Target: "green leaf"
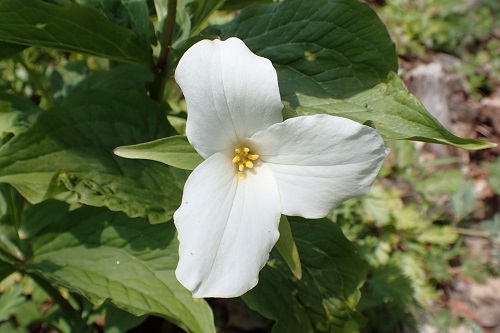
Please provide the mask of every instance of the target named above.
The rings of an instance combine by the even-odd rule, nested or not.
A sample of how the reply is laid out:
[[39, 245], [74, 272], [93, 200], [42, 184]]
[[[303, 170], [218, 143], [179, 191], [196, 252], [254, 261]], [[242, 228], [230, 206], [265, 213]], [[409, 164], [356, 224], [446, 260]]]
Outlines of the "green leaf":
[[194, 8], [192, 11], [193, 13], [191, 19], [191, 35], [198, 33], [203, 24], [210, 15], [224, 4], [225, 0], [181, 0], [181, 1], [189, 3], [190, 6]]
[[285, 215], [281, 215], [279, 227], [280, 238], [278, 240], [275, 246], [278, 251], [283, 258], [295, 277], [300, 280], [302, 276], [302, 269], [298, 252], [295, 242], [292, 235], [290, 225], [288, 220]]
[[16, 307], [25, 302], [25, 298], [22, 294], [22, 286], [18, 285], [13, 288], [2, 293], [0, 299], [0, 322], [8, 320], [11, 315], [16, 311]]
[[478, 200], [476, 191], [472, 182], [467, 180], [464, 185], [455, 193], [451, 197], [452, 210], [455, 216], [455, 222], [461, 221], [478, 209]]
[[0, 281], [2, 281], [11, 274], [15, 272], [16, 270], [14, 266], [0, 260]]
[[106, 305], [105, 322], [105, 333], [118, 333], [127, 332], [131, 329], [141, 324], [148, 316], [136, 316], [132, 315], [127, 312], [108, 304]]
[[[211, 310], [207, 303], [201, 299], [193, 299], [190, 292], [180, 285], [175, 276], [174, 271], [178, 261], [178, 243], [173, 223], [153, 225], [142, 219], [129, 219], [125, 215], [98, 208], [86, 207], [65, 214], [55, 219], [50, 218], [54, 207], [50, 201], [31, 208], [26, 215], [25, 224], [29, 238], [25, 241], [31, 246], [32, 257], [26, 265], [27, 270], [69, 290], [83, 295], [97, 305], [108, 300], [116, 306], [135, 315], [155, 314], [166, 318], [190, 332], [215, 332]], [[29, 231], [39, 223], [39, 216], [52, 220], [35, 233]]]
[[84, 53], [126, 62], [134, 62], [148, 65], [151, 61], [150, 50], [144, 47], [141, 43], [137, 42], [131, 31], [114, 24], [96, 11], [88, 8], [75, 5], [60, 7], [36, 0], [1, 0], [0, 5], [0, 41], [12, 43], [54, 48], [71, 52]]
[[152, 25], [149, 19], [149, 9], [148, 4], [146, 0], [121, 0], [121, 2], [128, 12], [130, 16], [133, 30], [137, 36], [144, 48], [147, 49], [150, 47], [151, 31]]
[[267, 4], [273, 3], [273, 0], [226, 0], [220, 9], [222, 10], [231, 11], [236, 10], [240, 10], [245, 7], [252, 5], [256, 5]]
[[395, 48], [384, 25], [368, 5], [357, 0], [317, 0], [312, 2], [301, 0], [291, 0], [273, 4], [246, 8], [231, 22], [219, 28], [224, 39], [233, 36], [243, 39], [250, 49], [258, 54], [271, 60], [277, 71], [282, 99], [288, 102], [302, 114], [325, 113], [349, 118], [361, 123], [372, 122], [385, 140], [399, 140], [404, 139], [446, 144], [468, 149], [481, 149], [494, 146], [494, 144], [477, 140], [463, 139], [454, 136], [441, 126], [407, 90], [396, 74], [398, 68]]
[[67, 189], [77, 194], [81, 203], [97, 206], [105, 206], [112, 210], [127, 212], [130, 217], [146, 216], [153, 222], [167, 222], [180, 203], [182, 190], [187, 172], [149, 161], [132, 161], [117, 157], [113, 153], [114, 147], [150, 141], [170, 135], [174, 131], [166, 120], [162, 107], [149, 99], [146, 95], [134, 92], [98, 91], [93, 90], [72, 95], [59, 107], [48, 110], [42, 113], [35, 124], [27, 131], [19, 135], [0, 148], [0, 182], [10, 183], [30, 202], [37, 203]]
[[368, 120], [373, 121], [378, 132], [387, 140], [399, 140], [403, 139], [445, 144], [473, 150], [494, 147], [496, 144], [477, 140], [460, 138], [450, 133], [433, 117], [428, 113], [422, 105], [413, 95], [409, 94], [401, 79], [396, 74], [390, 73], [387, 81], [363, 92], [342, 100], [328, 99], [319, 99], [314, 97], [298, 96], [301, 104], [298, 109], [301, 114], [322, 113], [345, 117], [360, 122]]
[[18, 44], [14, 44], [10, 43], [0, 42], [0, 59], [8, 58], [22, 51], [27, 48], [27, 46]]
[[301, 258], [302, 263], [303, 275], [300, 281], [290, 276], [287, 265], [274, 251], [271, 259], [260, 275], [259, 285], [243, 296], [243, 300], [252, 308], [264, 316], [277, 321], [272, 333], [345, 332], [358, 332], [356, 306], [360, 298], [359, 289], [364, 281], [364, 267], [350, 242], [345, 238], [339, 226], [327, 220], [307, 220], [300, 218], [290, 218], [290, 223]]
[[484, 163], [483, 165], [488, 171], [488, 182], [496, 194], [500, 195], [500, 158], [496, 158], [498, 159], [493, 163]]
[[395, 47], [384, 25], [375, 13], [366, 4], [356, 0], [317, 0], [313, 1], [289, 0], [280, 3], [244, 8], [233, 21], [219, 28], [223, 39], [235, 36], [243, 40], [252, 51], [271, 60], [278, 73], [282, 98], [290, 102], [293, 107], [297, 105], [297, 94], [322, 98], [345, 98], [365, 90], [385, 81], [388, 74], [398, 69]]
[[438, 173], [427, 174], [425, 178], [416, 182], [415, 186], [418, 191], [423, 193], [427, 196], [438, 195], [442, 194], [451, 195], [459, 190], [463, 186], [465, 182], [465, 178], [463, 174], [460, 170], [456, 169], [447, 169], [441, 171]]
[[431, 226], [422, 232], [417, 238], [418, 241], [424, 243], [428, 243], [440, 245], [450, 245], [454, 243], [458, 238], [458, 234], [455, 230], [448, 226]]
[[7, 133], [12, 133], [16, 135], [28, 129], [30, 125], [34, 122], [40, 111], [37, 106], [28, 99], [24, 97], [0, 92], [0, 138]]
[[[189, 42], [189, 38], [193, 36], [197, 36], [196, 39], [201, 39], [197, 35], [203, 27], [205, 22], [211, 14], [219, 8], [223, 4], [225, 0], [179, 0], [177, 4], [177, 14], [176, 19], [178, 26], [175, 41], [173, 45], [174, 48], [179, 48], [186, 49], [183, 44], [188, 40], [188, 44], [193, 45]], [[155, 2], [159, 19], [160, 26], [164, 26], [161, 22], [165, 19], [167, 10], [166, 6], [166, 2], [159, 0]]]
[[76, 84], [73, 82], [64, 82], [72, 87], [66, 92], [66, 97], [72, 94], [81, 93], [90, 90], [98, 90], [107, 89], [116, 90], [117, 94], [123, 91], [135, 90], [141, 92], [146, 92], [146, 84], [153, 81], [153, 74], [144, 67], [134, 64], [128, 64], [116, 67], [108, 71], [95, 72], [87, 76]]
[[133, 159], [144, 159], [156, 161], [178, 168], [188, 170], [193, 170], [204, 160], [190, 144], [185, 136], [178, 135], [140, 144], [128, 146], [117, 147], [114, 151], [115, 154], [121, 157]]

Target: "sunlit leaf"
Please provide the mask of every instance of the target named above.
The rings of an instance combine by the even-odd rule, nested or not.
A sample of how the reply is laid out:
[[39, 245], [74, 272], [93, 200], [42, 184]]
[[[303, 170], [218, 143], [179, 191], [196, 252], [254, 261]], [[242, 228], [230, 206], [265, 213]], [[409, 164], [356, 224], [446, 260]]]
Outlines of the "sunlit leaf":
[[[40, 205], [32, 207], [26, 216], [25, 230], [32, 253], [30, 260], [26, 265], [27, 270], [69, 290], [84, 295], [96, 305], [108, 300], [118, 307], [136, 315], [154, 314], [162, 316], [191, 332], [215, 332], [211, 310], [207, 303], [201, 299], [193, 299], [190, 292], [180, 285], [175, 276], [174, 271], [178, 261], [178, 244], [173, 223], [151, 225], [143, 219], [129, 219], [125, 215], [104, 209], [85, 207], [72, 212], [67, 212], [55, 219], [51, 217], [51, 212], [55, 209], [61, 210], [61, 203], [48, 201]], [[40, 222], [45, 226], [41, 229], [37, 226]], [[41, 217], [49, 222], [39, 221]], [[37, 230], [31, 231], [32, 226]]]
[[7, 182], [17, 188], [26, 199], [33, 203], [37, 203], [62, 191], [70, 190], [77, 194], [81, 203], [97, 206], [105, 206], [112, 210], [124, 211], [131, 217], [146, 216], [153, 222], [167, 222], [181, 201], [181, 192], [187, 173], [155, 162], [127, 160], [114, 155], [112, 150], [119, 146], [154, 140], [171, 135], [173, 130], [166, 120], [161, 106], [149, 99], [146, 95], [134, 92], [104, 91], [91, 90], [72, 95], [59, 107], [43, 112], [36, 123], [27, 131], [19, 135], [0, 148], [0, 182]]
[[480, 149], [495, 146], [490, 143], [474, 140], [458, 138], [450, 133], [434, 119], [414, 97], [410, 95], [396, 74], [398, 67], [395, 48], [383, 23], [366, 4], [356, 0], [317, 0], [312, 2], [299, 0], [290, 0], [272, 4], [245, 8], [232, 22], [219, 27], [223, 39], [236, 36], [244, 40], [252, 51], [271, 60], [277, 71], [282, 98], [302, 114], [325, 113], [346, 117], [362, 123], [371, 122], [385, 139], [392, 140], [408, 139], [447, 144], [469, 149]]

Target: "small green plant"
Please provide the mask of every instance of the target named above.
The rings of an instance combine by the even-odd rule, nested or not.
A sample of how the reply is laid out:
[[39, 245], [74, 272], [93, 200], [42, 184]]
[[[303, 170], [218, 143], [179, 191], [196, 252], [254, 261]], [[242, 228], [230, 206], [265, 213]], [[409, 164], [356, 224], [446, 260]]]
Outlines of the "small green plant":
[[[355, 244], [368, 269], [368, 279], [362, 290], [363, 295], [358, 308], [365, 317], [369, 318], [366, 332], [395, 332], [403, 326], [414, 326], [422, 310], [430, 311], [430, 306], [436, 303], [443, 292], [442, 287], [452, 280], [452, 271], [459, 270], [473, 278], [482, 279], [488, 274], [487, 265], [474, 260], [468, 260], [466, 254], [468, 250], [463, 241], [461, 226], [469, 221], [471, 214], [477, 210], [477, 199], [471, 184], [458, 169], [451, 167], [457, 160], [447, 159], [424, 162], [418, 160], [420, 154], [410, 142], [398, 142], [391, 145], [392, 151], [381, 172], [384, 178], [372, 188], [371, 193], [364, 198], [348, 201], [330, 217], [342, 226], [344, 233]], [[485, 223], [485, 227], [494, 232], [496, 219]], [[436, 320], [442, 323], [441, 314], [436, 314]], [[439, 168], [439, 173], [431, 172]], [[491, 233], [492, 241], [495, 234]]]

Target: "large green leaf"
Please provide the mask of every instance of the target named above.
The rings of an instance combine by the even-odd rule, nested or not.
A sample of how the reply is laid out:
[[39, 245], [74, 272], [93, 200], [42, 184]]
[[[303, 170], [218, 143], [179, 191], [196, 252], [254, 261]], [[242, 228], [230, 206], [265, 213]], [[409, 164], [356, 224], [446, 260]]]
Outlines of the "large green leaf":
[[1, 0], [0, 5], [0, 41], [19, 44], [55, 48], [67, 51], [83, 53], [104, 57], [120, 61], [148, 64], [151, 62], [151, 51], [136, 40], [132, 32], [127, 29], [114, 24], [98, 12], [88, 8], [75, 5], [62, 7], [53, 5], [37, 0]]
[[467, 149], [481, 149], [495, 146], [495, 144], [478, 140], [460, 138], [450, 133], [433, 117], [425, 110], [421, 104], [413, 95], [409, 94], [403, 83], [395, 74], [390, 73], [387, 81], [379, 84], [372, 88], [343, 100], [330, 98], [320, 98], [304, 96], [297, 94], [297, 99], [301, 105], [297, 107], [297, 111], [302, 114], [325, 113], [345, 117], [362, 123], [369, 121], [386, 140], [398, 140], [405, 139], [452, 145]]
[[169, 220], [180, 203], [183, 184], [188, 173], [155, 162], [127, 160], [114, 155], [112, 150], [118, 146], [127, 145], [154, 140], [171, 135], [173, 130], [167, 122], [161, 106], [149, 99], [146, 95], [130, 91], [96, 91], [90, 90], [74, 94], [58, 107], [43, 112], [36, 123], [27, 131], [19, 135], [0, 148], [0, 182], [9, 183], [18, 189], [21, 194], [33, 204], [53, 196], [66, 188], [78, 194], [80, 203], [96, 206], [105, 206], [112, 210], [124, 211], [131, 217], [146, 216], [153, 222], [163, 222]]
[[132, 29], [140, 42], [146, 49], [150, 47], [150, 41], [152, 34], [152, 25], [149, 19], [149, 8], [147, 0], [75, 0], [80, 5], [92, 8], [104, 14], [108, 19], [121, 26]]
[[290, 0], [279, 3], [245, 8], [233, 21], [219, 28], [224, 39], [235, 35], [243, 40], [252, 51], [271, 60], [277, 69], [282, 97], [297, 106], [296, 93], [318, 97], [331, 97], [344, 98], [365, 90], [385, 81], [389, 72], [396, 71], [398, 67], [395, 47], [384, 25], [377, 16], [366, 4], [356, 0]]
[[236, 36], [244, 40], [251, 50], [272, 61], [277, 71], [282, 99], [288, 102], [292, 108], [298, 108], [307, 113], [330, 113], [353, 119], [362, 123], [369, 121], [375, 125], [385, 139], [407, 139], [448, 144], [468, 149], [478, 149], [492, 147], [491, 143], [458, 138], [443, 128], [406, 89], [394, 73], [398, 70], [395, 48], [383, 23], [367, 5], [357, 0], [289, 0], [278, 3], [246, 8], [231, 22], [218, 28], [223, 39]]
[[7, 58], [8, 58], [26, 49], [26, 45], [14, 44], [10, 43], [0, 42], [0, 59]]
[[180, 285], [175, 276], [174, 271], [178, 261], [178, 244], [173, 223], [153, 225], [142, 219], [129, 219], [125, 215], [98, 208], [85, 207], [53, 217], [53, 211], [64, 211], [64, 203], [48, 201], [30, 209], [26, 215], [23, 231], [32, 253], [30, 260], [26, 267], [27, 271], [42, 277], [54, 283], [86, 296], [90, 300], [95, 303], [110, 301], [118, 307], [136, 315], [152, 314], [161, 315], [191, 332], [215, 332], [211, 310], [203, 299], [193, 299], [190, 292]]
[[274, 251], [270, 261], [261, 273], [259, 283], [256, 288], [244, 295], [243, 299], [250, 307], [269, 318], [277, 321], [273, 329], [273, 333], [358, 332], [357, 314], [355, 308], [360, 298], [359, 289], [364, 281], [364, 267], [350, 242], [345, 238], [339, 226], [327, 220], [307, 220], [300, 218], [290, 218], [290, 222], [301, 259], [303, 275], [301, 280], [297, 281], [290, 273], [286, 264]]
[[141, 66], [133, 64], [129, 65], [124, 65], [114, 68], [107, 72], [96, 72], [89, 76], [78, 85], [75, 89], [79, 91], [86, 89], [109, 89], [125, 91], [126, 90], [136, 90], [144, 92], [146, 91], [146, 85], [154, 80], [152, 73], [145, 68]]

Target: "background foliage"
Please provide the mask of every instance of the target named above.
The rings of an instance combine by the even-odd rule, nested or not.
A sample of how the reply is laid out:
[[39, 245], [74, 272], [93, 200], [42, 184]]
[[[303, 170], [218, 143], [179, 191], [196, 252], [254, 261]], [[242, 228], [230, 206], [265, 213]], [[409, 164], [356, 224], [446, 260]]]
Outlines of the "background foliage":
[[[499, 78], [498, 37], [490, 34], [500, 23], [490, 15], [500, 8], [493, 2], [482, 1], [479, 11], [472, 12], [456, 2], [425, 0], [414, 1], [394, 0], [377, 9], [399, 48], [395, 47], [383, 22], [369, 6], [356, 0], [281, 1], [201, 0], [156, 1], [128, 0], [0, 0], [0, 316], [0, 332], [125, 332], [129, 330], [156, 332], [211, 332], [228, 330], [232, 326], [276, 332], [393, 332], [416, 326], [422, 312], [429, 312], [457, 270], [475, 280], [499, 274], [498, 260], [484, 263], [468, 258], [463, 234], [479, 232], [492, 249], [499, 249], [500, 215], [492, 215], [477, 228], [474, 214], [478, 209], [476, 191], [456, 165], [457, 159], [425, 161], [410, 140], [437, 143], [475, 150], [494, 146], [484, 141], [457, 137], [441, 126], [407, 90], [398, 75], [398, 53], [405, 58], [423, 56], [427, 50], [450, 52], [465, 59], [462, 69], [478, 92], [491, 91]], [[279, 252], [275, 250], [261, 274], [259, 285], [238, 300], [197, 300], [175, 280], [178, 244], [171, 218], [180, 201], [185, 180], [200, 159], [183, 137], [187, 113], [181, 93], [171, 76], [182, 53], [201, 38], [241, 37], [253, 51], [271, 60], [278, 72], [285, 117], [321, 113], [343, 116], [376, 128], [392, 150], [370, 195], [346, 202], [324, 219], [309, 221], [291, 216], [289, 220], [302, 265], [303, 277], [297, 281]], [[500, 194], [500, 159], [485, 164], [492, 189]], [[113, 150], [121, 145], [141, 151], [145, 160], [129, 160], [114, 155]], [[459, 322], [443, 310], [431, 316], [436, 326], [445, 329]], [[245, 315], [235, 319], [235, 308]]]

